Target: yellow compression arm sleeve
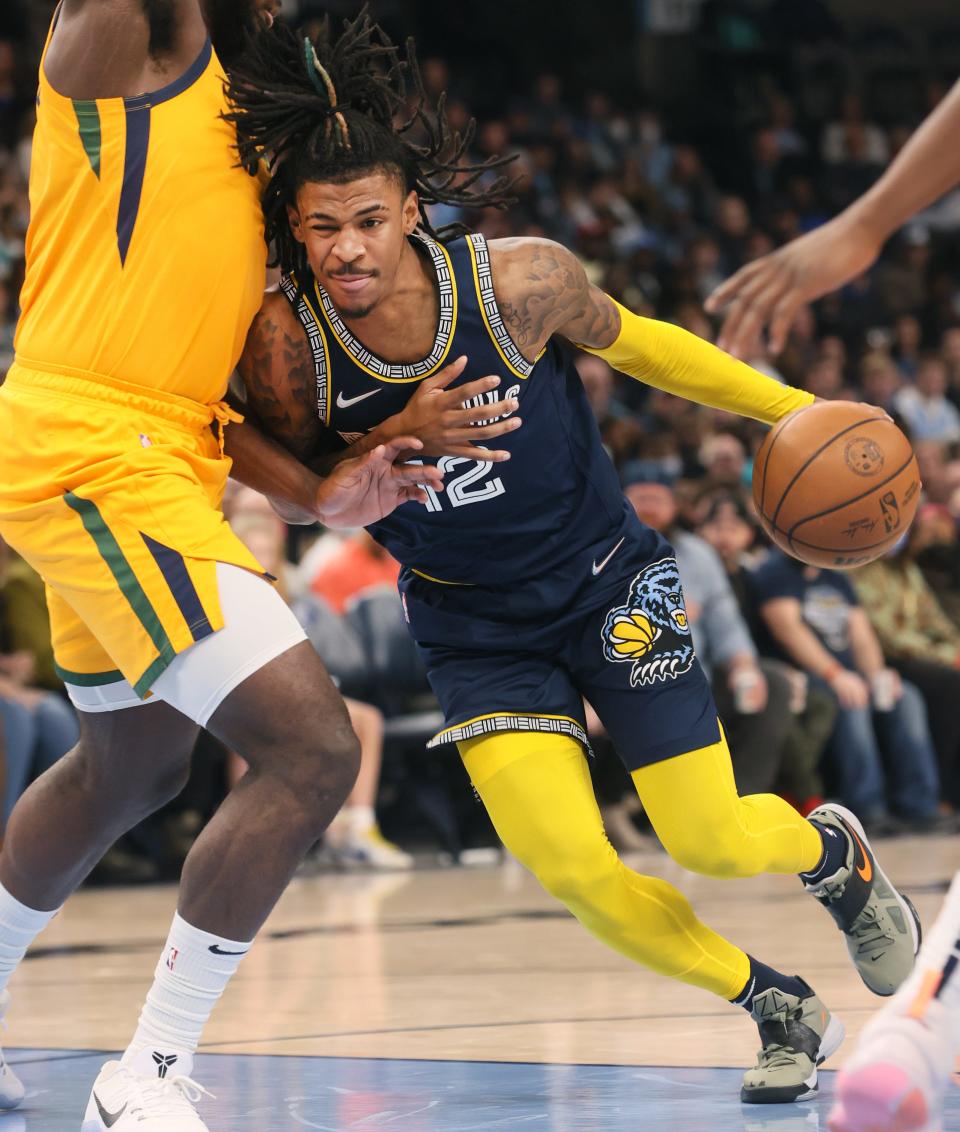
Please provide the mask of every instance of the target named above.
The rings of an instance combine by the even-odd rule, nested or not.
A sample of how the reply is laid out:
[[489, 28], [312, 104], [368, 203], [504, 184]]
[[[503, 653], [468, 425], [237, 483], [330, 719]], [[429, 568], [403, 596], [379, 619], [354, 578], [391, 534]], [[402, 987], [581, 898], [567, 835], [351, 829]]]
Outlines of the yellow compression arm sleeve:
[[616, 341], [607, 348], [580, 347], [608, 361], [613, 368], [656, 388], [698, 403], [772, 424], [793, 411], [814, 403], [814, 394], [785, 385], [761, 373], [686, 330], [668, 323], [637, 316], [611, 299], [620, 313], [621, 329]]

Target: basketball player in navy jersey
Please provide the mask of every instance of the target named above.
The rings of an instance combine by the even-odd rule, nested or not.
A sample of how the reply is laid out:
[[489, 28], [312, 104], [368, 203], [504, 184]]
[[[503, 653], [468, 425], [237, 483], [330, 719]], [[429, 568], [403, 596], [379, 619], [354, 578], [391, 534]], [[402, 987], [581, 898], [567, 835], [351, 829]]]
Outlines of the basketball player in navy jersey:
[[[596, 937], [636, 961], [745, 1007], [759, 1025], [763, 1049], [744, 1079], [742, 1097], [749, 1102], [794, 1101], [816, 1093], [818, 1066], [842, 1041], [843, 1029], [804, 980], [772, 970], [704, 926], [674, 886], [627, 870], [606, 839], [587, 768], [583, 697], [593, 704], [632, 776], [649, 817], [668, 852], [687, 868], [721, 878], [793, 872], [836, 919], [863, 980], [878, 994], [892, 994], [911, 972], [919, 939], [916, 915], [884, 876], [855, 816], [828, 803], [806, 820], [776, 796], [737, 797], [728, 750], [706, 680], [695, 657], [673, 550], [658, 533], [640, 523], [626, 503], [562, 338], [600, 355], [617, 369], [664, 390], [771, 423], [812, 401], [810, 394], [784, 387], [676, 327], [637, 317], [591, 285], [573, 254], [547, 239], [499, 240], [431, 231], [425, 203], [504, 204], [510, 188], [487, 169], [464, 166], [465, 139], [448, 138], [442, 114], [419, 147], [394, 128], [394, 115], [403, 102], [403, 71], [382, 33], [361, 14], [335, 42], [326, 28], [315, 44], [277, 28], [234, 73], [229, 93], [244, 162], [270, 158], [272, 177], [264, 199], [267, 230], [285, 274], [280, 289], [266, 298], [240, 364], [249, 410], [265, 433], [304, 463], [325, 468], [398, 435], [417, 436], [445, 474], [445, 492], [399, 509], [368, 529], [403, 564], [400, 586], [404, 609], [448, 723], [432, 744], [454, 741], [505, 845]], [[424, 419], [439, 397], [456, 404], [459, 384], [491, 375], [500, 382], [480, 395], [476, 421], [513, 419], [496, 452], [472, 447], [467, 429], [456, 452], [438, 445]]]

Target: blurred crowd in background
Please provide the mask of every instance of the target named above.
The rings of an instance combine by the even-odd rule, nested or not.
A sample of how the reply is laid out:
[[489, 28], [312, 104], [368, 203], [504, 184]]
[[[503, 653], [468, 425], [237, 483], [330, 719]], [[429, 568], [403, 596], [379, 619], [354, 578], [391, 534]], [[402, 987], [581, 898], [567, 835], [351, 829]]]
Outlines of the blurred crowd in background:
[[[589, 355], [575, 359], [606, 446], [639, 517], [667, 533], [676, 548], [698, 654], [709, 673], [731, 743], [740, 792], [777, 791], [805, 812], [829, 794], [854, 808], [876, 834], [957, 830], [960, 784], [960, 193], [954, 193], [898, 233], [872, 271], [800, 314], [782, 356], [750, 358], [755, 367], [824, 398], [861, 399], [886, 408], [910, 435], [920, 461], [924, 492], [918, 520], [891, 555], [852, 574], [813, 571], [770, 551], [753, 518], [749, 489], [752, 461], [765, 429], [644, 387]], [[911, 71], [907, 98], [902, 70], [865, 78], [831, 40], [821, 53], [804, 44], [810, 81], [802, 88], [761, 75], [748, 104], [731, 124], [740, 160], [710, 142], [676, 134], [656, 101], [619, 102], [600, 86], [585, 90], [549, 70], [528, 74], [493, 114], [484, 77], [430, 56], [422, 60], [423, 81], [433, 98], [446, 89], [450, 121], [461, 129], [478, 113], [474, 157], [516, 152], [517, 202], [510, 211], [468, 215], [438, 207], [434, 226], [462, 220], [493, 238], [530, 234], [559, 240], [577, 252], [594, 282], [635, 312], [671, 321], [708, 340], [717, 332], [702, 303], [717, 283], [748, 261], [821, 223], [869, 187], [947, 88], [949, 76], [932, 69]], [[426, 753], [424, 742], [441, 726], [437, 707], [399, 617], [395, 565], [367, 535], [286, 529], [260, 497], [239, 488], [226, 499], [227, 516], [280, 583], [345, 693], [365, 752], [362, 779], [316, 860], [346, 867], [408, 868], [411, 850], [439, 851], [455, 861], [469, 846], [495, 843], [451, 747]], [[5, 757], [4, 818], [26, 783], [73, 744], [77, 725], [53, 671], [39, 579], [7, 551], [0, 560], [0, 709]], [[0, 39], [0, 381], [11, 361], [26, 229], [37, 32], [26, 19]], [[204, 735], [188, 793], [117, 846], [100, 871], [100, 880], [148, 880], [172, 876], [196, 832], [245, 768]], [[601, 727], [587, 705], [597, 784], [611, 839], [623, 849], [647, 847], [650, 832]]]

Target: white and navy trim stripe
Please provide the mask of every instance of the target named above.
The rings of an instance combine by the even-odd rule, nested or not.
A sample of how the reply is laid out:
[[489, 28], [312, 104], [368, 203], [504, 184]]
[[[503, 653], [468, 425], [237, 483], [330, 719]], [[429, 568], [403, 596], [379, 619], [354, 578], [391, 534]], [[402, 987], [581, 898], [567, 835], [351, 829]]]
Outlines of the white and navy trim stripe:
[[444, 729], [427, 743], [428, 750], [446, 743], [461, 742], [494, 734], [509, 732], [539, 732], [568, 735], [578, 741], [589, 751], [590, 745], [588, 736], [584, 728], [571, 718], [503, 713], [489, 716]]
[[476, 265], [479, 294], [483, 312], [490, 332], [509, 365], [521, 375], [528, 378], [535, 366], [524, 357], [510, 335], [504, 323], [496, 300], [494, 288], [489, 250], [485, 237], [479, 233], [472, 233], [467, 236], [473, 250]]
[[329, 387], [329, 372], [325, 340], [309, 305], [302, 295], [298, 295], [297, 286], [289, 276], [282, 276], [280, 283], [280, 287], [298, 315], [307, 335], [314, 361], [316, 388], [317, 410], [319, 418], [324, 424], [328, 421]]

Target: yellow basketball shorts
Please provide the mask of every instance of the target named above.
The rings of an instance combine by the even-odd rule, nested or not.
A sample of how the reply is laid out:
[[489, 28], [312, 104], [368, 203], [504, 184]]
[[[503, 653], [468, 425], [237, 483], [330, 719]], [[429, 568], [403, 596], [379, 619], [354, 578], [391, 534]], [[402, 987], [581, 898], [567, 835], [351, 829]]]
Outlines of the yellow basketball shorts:
[[262, 567], [228, 527], [219, 508], [231, 464], [211, 426], [225, 427], [227, 410], [94, 375], [17, 362], [0, 390], [0, 535], [45, 579], [56, 665], [64, 682], [85, 687], [127, 680], [142, 698], [175, 656], [223, 626], [216, 577], [216, 562], [230, 563], [264, 575]]

